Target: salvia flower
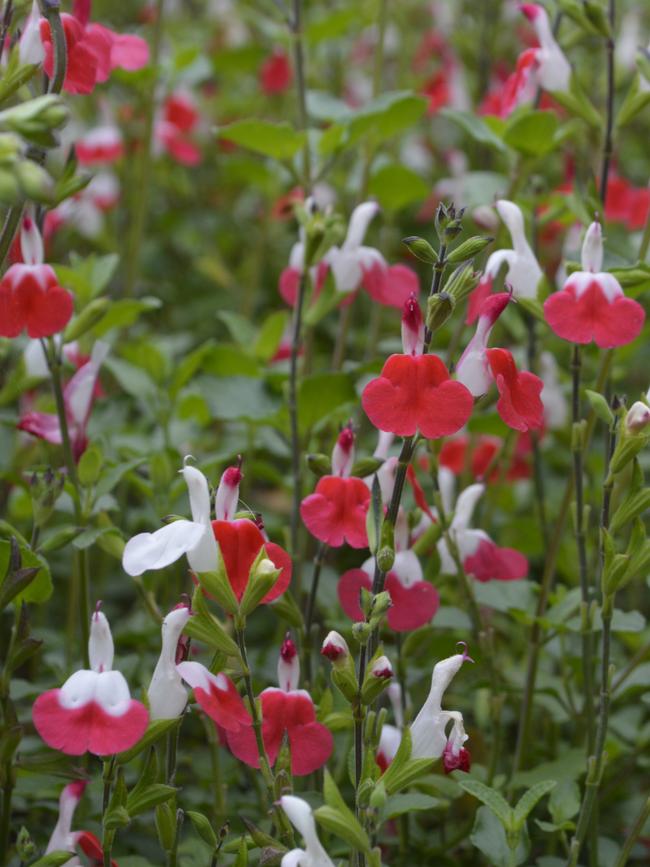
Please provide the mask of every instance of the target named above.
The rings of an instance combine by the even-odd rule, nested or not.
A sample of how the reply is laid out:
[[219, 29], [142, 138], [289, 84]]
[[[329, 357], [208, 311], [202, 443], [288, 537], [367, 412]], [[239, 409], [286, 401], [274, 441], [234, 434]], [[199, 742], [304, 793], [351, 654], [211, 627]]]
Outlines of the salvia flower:
[[301, 503], [300, 512], [303, 521], [309, 532], [321, 541], [333, 547], [339, 547], [346, 543], [354, 548], [365, 548], [368, 544], [366, 525], [366, 516], [370, 500], [370, 491], [362, 479], [350, 475], [353, 461], [354, 435], [351, 427], [347, 426], [340, 434], [332, 454], [332, 468], [333, 474], [324, 476], [318, 480], [314, 493], [306, 497]]
[[[94, 400], [96, 396], [100, 368], [109, 351], [109, 345], [98, 340], [94, 345], [89, 360], [82, 364], [66, 385], [63, 394], [67, 423], [74, 457], [77, 461], [86, 449], [88, 443], [87, 430]], [[56, 414], [33, 411], [28, 411], [21, 414], [18, 424], [19, 429], [58, 446], [62, 444], [62, 436], [59, 419]]]
[[513, 429], [523, 432], [543, 427], [544, 409], [541, 397], [543, 386], [542, 380], [531, 372], [518, 370], [511, 352], [502, 348], [486, 349], [487, 361], [499, 393], [497, 404], [497, 411], [504, 422]]
[[[412, 742], [412, 758], [427, 758], [436, 759], [442, 757], [450, 741], [454, 746], [465, 737], [462, 714], [457, 711], [444, 711], [441, 705], [444, 694], [454, 677], [466, 661], [473, 661], [469, 656], [465, 647], [463, 653], [459, 653], [437, 663], [433, 670], [430, 692], [424, 704], [410, 727]], [[452, 722], [452, 734], [448, 737], [446, 732], [449, 722]]]
[[23, 263], [10, 266], [0, 281], [0, 337], [16, 337], [26, 330], [30, 338], [42, 338], [51, 336], [63, 330], [68, 323], [74, 311], [72, 294], [60, 285], [52, 266], [43, 263], [44, 255], [43, 243], [39, 230], [31, 216], [26, 216], [23, 220], [20, 237], [20, 244]]
[[193, 96], [185, 90], [176, 90], [165, 99], [154, 129], [154, 140], [156, 148], [166, 153], [179, 164], [187, 166], [194, 166], [199, 164], [201, 160], [201, 152], [193, 137], [200, 123], [200, 114]]
[[466, 386], [474, 397], [480, 397], [488, 391], [492, 380], [486, 353], [488, 342], [493, 328], [500, 315], [511, 300], [511, 295], [507, 293], [490, 294], [481, 305], [476, 331], [459, 360], [455, 371], [457, 380]]
[[280, 798], [280, 805], [291, 822], [304, 839], [305, 849], [295, 849], [288, 852], [282, 858], [281, 867], [334, 867], [333, 863], [320, 842], [317, 834], [313, 812], [309, 804], [301, 798], [291, 795], [285, 795]]
[[627, 432], [635, 434], [643, 432], [650, 424], [650, 407], [645, 403], [641, 401], [636, 401], [629, 409], [625, 417], [625, 428]]
[[579, 344], [584, 344], [594, 341], [600, 348], [611, 348], [629, 343], [639, 335], [645, 319], [645, 312], [637, 301], [625, 297], [619, 282], [613, 275], [602, 271], [603, 249], [601, 224], [595, 220], [588, 228], [582, 248], [582, 270], [570, 275], [561, 290], [554, 293], [545, 300], [544, 307], [545, 318], [552, 329], [560, 338]]
[[113, 124], [106, 123], [91, 129], [75, 141], [75, 151], [79, 164], [83, 166], [93, 166], [109, 164], [121, 159], [124, 154], [124, 146], [122, 134], [119, 128]]
[[147, 692], [151, 720], [168, 719], [175, 719], [182, 713], [187, 702], [187, 691], [183, 685], [181, 676], [176, 666], [177, 649], [181, 634], [191, 615], [190, 609], [185, 605], [180, 605], [167, 614], [162, 623], [162, 648]]
[[[297, 651], [291, 638], [288, 634], [282, 645], [278, 667], [279, 688], [267, 688], [259, 696], [262, 720], [262, 736], [269, 763], [274, 766], [286, 735], [291, 753], [291, 773], [296, 776], [303, 776], [311, 773], [324, 765], [331, 755], [333, 748], [333, 737], [328, 728], [317, 721], [313, 700], [307, 691], [297, 689], [299, 678], [299, 663]], [[259, 755], [254, 731], [251, 725], [227, 733], [228, 745], [235, 756], [252, 767], [259, 768]]]
[[533, 49], [535, 84], [548, 92], [565, 92], [569, 90], [571, 77], [571, 67], [562, 50], [555, 39], [546, 10], [541, 5], [533, 3], [522, 3], [520, 9], [532, 24], [540, 44], [538, 48]]
[[[485, 485], [476, 483], [469, 486], [460, 493], [454, 506], [453, 499], [455, 484], [454, 474], [448, 469], [441, 466], [439, 471], [438, 482], [443, 504], [447, 518], [451, 517], [448, 534], [456, 546], [462, 566], [466, 573], [483, 582], [491, 580], [517, 580], [525, 577], [528, 571], [528, 563], [524, 555], [514, 549], [497, 546], [485, 531], [470, 526], [474, 510], [485, 490]], [[438, 542], [437, 546], [441, 564], [441, 571], [445, 574], [457, 574], [457, 566], [444, 536]]]
[[[92, 864], [104, 864], [102, 844], [95, 835], [87, 831], [72, 831], [72, 823], [77, 806], [84, 792], [87, 785], [85, 781], [74, 781], [64, 786], [59, 799], [59, 811], [56, 823], [45, 850], [46, 855], [59, 851], [68, 851], [72, 853], [79, 849], [89, 858]], [[75, 855], [65, 862], [66, 867], [81, 867], [81, 860]], [[117, 867], [117, 863], [112, 859], [111, 867]]]
[[260, 69], [259, 76], [260, 85], [263, 92], [268, 95], [280, 93], [284, 92], [290, 86], [293, 79], [293, 72], [289, 58], [285, 52], [280, 49], [274, 51], [270, 56], [265, 59]]
[[179, 675], [193, 690], [195, 698], [203, 711], [222, 729], [227, 733], [236, 731], [243, 727], [252, 726], [252, 721], [250, 715], [233, 682], [223, 673], [214, 674], [200, 663], [192, 661], [185, 661], [178, 664], [176, 668]]
[[33, 706], [32, 716], [35, 727], [47, 745], [69, 755], [81, 755], [87, 751], [100, 756], [112, 755], [127, 750], [141, 738], [147, 728], [148, 712], [143, 704], [131, 698], [127, 682], [121, 672], [112, 670], [113, 656], [113, 644], [108, 622], [99, 608], [92, 614], [89, 644], [89, 657], [93, 668], [79, 670], [70, 676], [60, 689], [49, 690], [38, 697]]
[[472, 395], [465, 386], [452, 380], [444, 363], [438, 356], [432, 354], [422, 355], [422, 346], [416, 346], [415, 332], [419, 333], [419, 325], [414, 314], [412, 298], [406, 304], [404, 317], [408, 322], [404, 329], [406, 344], [404, 354], [393, 354], [386, 361], [379, 376], [367, 384], [362, 395], [362, 404], [367, 416], [376, 428], [403, 437], [413, 436], [417, 432], [428, 439], [435, 439], [455, 433], [466, 423], [471, 414], [473, 406]]
[[[499, 200], [496, 204], [496, 208], [511, 237], [513, 248], [493, 252], [486, 263], [485, 276], [492, 279], [496, 276], [504, 263], [507, 265], [506, 282], [511, 289], [515, 298], [536, 298], [538, 284], [543, 275], [536, 257], [525, 235], [524, 220], [521, 209], [513, 202], [506, 200]], [[485, 291], [485, 283], [482, 290]]]

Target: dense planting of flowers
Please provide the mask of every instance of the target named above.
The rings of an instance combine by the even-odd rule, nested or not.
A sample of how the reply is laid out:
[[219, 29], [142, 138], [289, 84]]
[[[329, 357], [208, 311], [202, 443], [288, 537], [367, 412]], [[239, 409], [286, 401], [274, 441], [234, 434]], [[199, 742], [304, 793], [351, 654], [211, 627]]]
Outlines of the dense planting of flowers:
[[0, 17], [0, 618], [0, 865], [373, 867], [436, 864], [554, 867], [617, 867], [647, 863], [650, 850], [650, 628], [647, 623], [650, 402], [646, 305], [650, 281], [650, 10], [635, 0], [445, 0], [349, 3], [140, 0], [119, 6], [98, 0], [4, 0]]

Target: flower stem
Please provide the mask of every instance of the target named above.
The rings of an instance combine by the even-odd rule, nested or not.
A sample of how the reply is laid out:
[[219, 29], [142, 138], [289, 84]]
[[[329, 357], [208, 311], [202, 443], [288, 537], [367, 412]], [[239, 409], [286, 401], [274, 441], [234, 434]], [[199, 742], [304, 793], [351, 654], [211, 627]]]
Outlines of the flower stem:
[[[433, 268], [433, 277], [429, 297], [439, 293], [443, 274], [446, 264], [447, 245], [442, 243], [439, 250], [438, 259]], [[425, 327], [423, 354], [428, 354], [432, 337], [432, 331], [427, 327]]]
[[[359, 794], [364, 764], [364, 735], [365, 709], [361, 699], [361, 689], [365, 676], [367, 656], [367, 648], [365, 644], [360, 647], [358, 671], [359, 694], [353, 706], [354, 730], [355, 791], [355, 815], [358, 820], [360, 816]], [[357, 867], [365, 867], [366, 862], [365, 855], [362, 851], [357, 851]]]
[[304, 653], [305, 675], [306, 684], [311, 686], [312, 668], [312, 628], [317, 595], [321, 572], [328, 549], [328, 545], [321, 542], [319, 545], [313, 562], [314, 566], [312, 580], [305, 616], [305, 628]]
[[[290, 28], [293, 38], [293, 49], [296, 78], [296, 88], [298, 104], [298, 113], [299, 127], [302, 131], [307, 132], [307, 127], [306, 84], [303, 25], [302, 20], [302, 0], [293, 0], [293, 12], [290, 22]], [[308, 194], [311, 190], [311, 154], [308, 136], [306, 136], [303, 151], [303, 173], [305, 188]]]
[[305, 262], [301, 271], [296, 302], [293, 313], [289, 379], [288, 409], [290, 422], [290, 436], [293, 494], [290, 528], [291, 553], [293, 562], [293, 573], [297, 599], [301, 596], [301, 580], [299, 546], [299, 518], [302, 495], [302, 474], [299, 421], [298, 390], [298, 365], [303, 307], [308, 275], [307, 265]]
[[594, 744], [593, 672], [593, 635], [591, 625], [590, 605], [592, 594], [588, 579], [586, 541], [584, 522], [585, 507], [584, 498], [584, 475], [583, 458], [585, 445], [581, 419], [580, 386], [581, 368], [581, 347], [577, 344], [573, 348], [572, 369], [572, 414], [573, 426], [572, 445], [573, 475], [575, 495], [575, 535], [578, 557], [578, 568], [581, 597], [582, 626], [581, 630], [582, 648], [582, 665], [584, 694], [583, 715], [586, 732], [587, 755], [591, 754]]
[[[553, 582], [561, 542], [573, 495], [574, 480], [571, 474], [567, 481], [564, 495], [559, 508], [556, 522], [547, 550], [535, 615], [528, 644], [530, 648], [528, 658], [527, 670], [520, 714], [518, 732], [511, 774], [510, 783], [521, 766], [523, 757], [528, 741], [543, 630], [540, 622], [545, 614]], [[603, 355], [595, 387], [595, 391], [601, 391], [608, 377], [614, 353], [610, 350]], [[597, 419], [592, 409], [588, 415], [583, 447], [587, 448]]]
[[614, 867], [625, 867], [631, 854], [632, 849], [643, 830], [644, 826], [650, 815], [650, 797], [648, 797], [643, 805], [632, 826], [616, 860]]
[[605, 136], [603, 146], [603, 157], [600, 182], [600, 198], [604, 209], [606, 205], [610, 167], [613, 154], [614, 99], [615, 83], [615, 40], [614, 36], [616, 13], [615, 0], [608, 0], [608, 14], [610, 30], [610, 34], [606, 42], [607, 78], [606, 111], [606, 121]]

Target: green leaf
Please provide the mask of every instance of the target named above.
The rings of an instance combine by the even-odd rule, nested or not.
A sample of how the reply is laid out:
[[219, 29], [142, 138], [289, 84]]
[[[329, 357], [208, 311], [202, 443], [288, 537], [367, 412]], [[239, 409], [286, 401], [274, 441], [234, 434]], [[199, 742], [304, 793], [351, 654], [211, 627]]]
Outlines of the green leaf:
[[200, 381], [204, 389], [204, 395], [213, 413], [214, 418], [229, 421], [239, 420], [256, 421], [268, 420], [275, 415], [280, 407], [280, 400], [270, 393], [263, 381], [252, 378], [237, 376], [219, 378], [201, 379]]
[[[49, 599], [53, 590], [53, 585], [49, 565], [45, 559], [31, 550], [28, 546], [18, 539], [22, 560], [21, 569], [38, 569], [39, 571], [22, 592], [13, 597], [16, 604], [23, 602], [42, 603]], [[0, 539], [0, 566], [4, 563], [9, 564], [11, 546], [8, 540]], [[0, 575], [5, 575], [6, 565], [4, 571], [0, 571]]]
[[414, 171], [400, 164], [383, 165], [370, 179], [368, 190], [369, 194], [376, 197], [382, 207], [388, 211], [397, 211], [414, 203], [423, 201], [430, 192], [430, 186], [421, 176]]
[[597, 417], [607, 425], [611, 425], [614, 419], [614, 416], [608, 402], [604, 396], [597, 392], [585, 388], [585, 393], [593, 411]]
[[521, 797], [515, 806], [514, 811], [514, 827], [518, 830], [522, 827], [530, 813], [542, 797], [549, 793], [557, 785], [557, 781], [553, 780], [545, 780], [535, 784]]
[[158, 720], [150, 722], [148, 727], [143, 736], [136, 744], [127, 751], [118, 754], [117, 761], [121, 764], [128, 764], [135, 757], [143, 751], [158, 741], [178, 723], [177, 719], [169, 720]]
[[440, 799], [427, 794], [413, 792], [394, 795], [388, 798], [382, 810], [382, 820], [386, 821], [395, 817], [413, 812], [430, 810], [440, 806], [442, 802]]
[[300, 384], [298, 396], [298, 417], [300, 430], [304, 433], [308, 432], [319, 422], [323, 422], [329, 416], [349, 403], [353, 403], [357, 399], [351, 376], [346, 373], [322, 373], [305, 377]]
[[645, 488], [627, 497], [615, 512], [610, 524], [610, 532], [614, 534], [650, 508], [650, 488]]
[[74, 253], [70, 253], [70, 266], [55, 265], [54, 269], [62, 285], [75, 292], [82, 307], [91, 299], [100, 294], [106, 287], [114, 274], [119, 262], [119, 254], [109, 254], [104, 256], [92, 255], [81, 257]]
[[535, 606], [535, 586], [533, 582], [524, 580], [509, 582], [499, 582], [495, 581], [475, 584], [475, 592], [478, 603], [502, 612], [516, 610], [532, 612]]
[[514, 853], [509, 845], [505, 830], [497, 818], [488, 807], [484, 806], [479, 808], [476, 814], [474, 825], [470, 837], [472, 843], [487, 859], [489, 863], [495, 867], [513, 867], [525, 862], [528, 854], [527, 837], [521, 839]]
[[107, 312], [94, 327], [94, 333], [96, 337], [101, 337], [113, 329], [131, 326], [139, 319], [142, 314], [155, 311], [161, 308], [162, 302], [158, 298], [151, 296], [146, 296], [136, 299], [127, 299], [111, 300], [110, 306]]
[[306, 141], [306, 133], [295, 130], [288, 122], [276, 123], [249, 118], [237, 121], [228, 125], [220, 127], [217, 132], [218, 136], [260, 154], [280, 160], [291, 159], [300, 149]]
[[264, 321], [254, 345], [254, 350], [255, 356], [263, 361], [268, 361], [273, 357], [277, 350], [286, 328], [289, 318], [288, 312], [284, 311], [276, 311], [268, 316]]
[[514, 812], [501, 794], [478, 780], [471, 777], [463, 776], [457, 780], [461, 788], [469, 794], [478, 799], [490, 809], [499, 820], [507, 831], [513, 829], [514, 816]]
[[407, 727], [403, 732], [399, 748], [393, 760], [381, 778], [388, 795], [394, 795], [431, 770], [433, 762], [432, 758], [416, 759], [410, 759], [412, 744], [410, 731]]
[[357, 111], [348, 125], [348, 133], [346, 145], [350, 147], [366, 136], [372, 139], [375, 143], [384, 141], [416, 124], [425, 113], [427, 108], [427, 99], [407, 91], [386, 92], [374, 99]]
[[504, 142], [525, 156], [538, 157], [551, 152], [555, 147], [554, 137], [559, 125], [557, 115], [553, 111], [527, 110], [522, 115], [518, 113], [509, 120], [504, 131]]
[[192, 606], [195, 615], [189, 619], [184, 629], [184, 633], [229, 656], [239, 657], [239, 650], [236, 643], [226, 632], [222, 624], [210, 611], [201, 588], [197, 588], [193, 595]]
[[578, 814], [581, 803], [580, 789], [574, 781], [563, 780], [552, 791], [549, 800], [549, 811], [555, 824], [561, 825], [571, 819]]
[[31, 863], [30, 867], [58, 867], [69, 862], [73, 856], [70, 851], [55, 851], [46, 855]]
[[475, 141], [481, 144], [489, 146], [501, 152], [505, 152], [506, 148], [503, 142], [478, 115], [470, 112], [456, 110], [448, 108], [442, 108], [438, 114], [442, 117], [446, 118], [458, 126]]
[[324, 805], [314, 811], [315, 818], [322, 827], [349, 843], [356, 850], [368, 854], [370, 850], [370, 842], [368, 836], [358, 821], [347, 807], [345, 813], [328, 805]]

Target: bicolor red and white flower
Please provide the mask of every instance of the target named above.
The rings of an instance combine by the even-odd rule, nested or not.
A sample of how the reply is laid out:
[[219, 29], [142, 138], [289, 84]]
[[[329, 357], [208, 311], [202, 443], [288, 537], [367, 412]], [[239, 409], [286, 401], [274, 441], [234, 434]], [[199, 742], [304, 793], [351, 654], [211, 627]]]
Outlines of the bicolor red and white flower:
[[445, 363], [435, 354], [422, 354], [420, 319], [415, 315], [413, 299], [406, 302], [403, 318], [403, 341], [404, 353], [391, 355], [385, 363], [379, 376], [367, 384], [362, 395], [362, 404], [367, 416], [376, 428], [403, 437], [413, 436], [417, 432], [427, 439], [435, 439], [455, 433], [469, 420], [473, 406], [472, 395], [464, 385], [451, 379]]
[[[468, 737], [465, 733], [462, 714], [457, 711], [446, 711], [442, 709], [442, 700], [445, 692], [454, 677], [466, 661], [473, 661], [469, 656], [465, 645], [463, 653], [456, 654], [436, 664], [433, 670], [430, 692], [424, 704], [410, 727], [412, 742], [411, 758], [427, 758], [436, 759], [442, 757], [446, 771], [452, 769], [449, 764], [462, 770], [469, 770], [469, 753], [463, 746]], [[451, 733], [446, 734], [450, 721], [452, 725]]]
[[[456, 484], [455, 475], [448, 469], [441, 466], [438, 477], [438, 483], [446, 518], [451, 518], [448, 534], [458, 553], [460, 561], [465, 572], [481, 582], [492, 580], [516, 580], [526, 577], [528, 570], [528, 561], [518, 550], [497, 546], [485, 531], [470, 527], [475, 507], [485, 491], [485, 484], [476, 483], [464, 488], [454, 504], [454, 495]], [[442, 573], [456, 575], [458, 570], [455, 559], [450, 550], [444, 535], [438, 542], [437, 547], [440, 560]]]
[[351, 426], [347, 426], [340, 433], [332, 455], [332, 474], [324, 476], [318, 481], [314, 492], [302, 501], [300, 509], [301, 517], [309, 532], [322, 542], [333, 547], [339, 547], [346, 543], [354, 548], [365, 548], [368, 544], [366, 525], [366, 517], [370, 500], [370, 491], [363, 479], [349, 475], [354, 461], [354, 433]]
[[213, 674], [203, 664], [193, 661], [185, 661], [178, 664], [176, 668], [179, 675], [192, 689], [196, 700], [202, 709], [215, 723], [222, 730], [227, 734], [252, 725], [250, 714], [246, 707], [233, 682], [223, 673]]
[[21, 228], [20, 241], [22, 263], [12, 264], [0, 281], [0, 336], [12, 338], [26, 331], [30, 338], [42, 338], [51, 336], [63, 330], [73, 315], [74, 309], [72, 293], [60, 285], [53, 268], [44, 263], [44, 249], [41, 235], [32, 216], [24, 216]]
[[127, 750], [140, 740], [147, 727], [149, 717], [147, 709], [142, 703], [131, 698], [127, 682], [121, 672], [112, 670], [113, 658], [113, 641], [107, 618], [98, 608], [92, 616], [88, 649], [91, 668], [78, 670], [69, 677], [61, 688], [50, 690], [37, 697], [33, 707], [32, 717], [36, 730], [48, 746], [69, 755], [81, 755], [88, 751], [99, 756], [109, 756]]
[[[297, 650], [293, 641], [288, 633], [281, 647], [277, 668], [279, 688], [267, 688], [259, 695], [262, 721], [262, 736], [266, 754], [270, 764], [274, 765], [286, 735], [291, 753], [291, 773], [296, 776], [303, 776], [312, 773], [326, 763], [333, 751], [333, 738], [329, 729], [317, 720], [313, 701], [308, 691], [298, 689], [300, 668]], [[251, 725], [226, 734], [228, 745], [235, 756], [252, 767], [259, 768], [259, 755], [254, 731]]]
[[[45, 850], [45, 855], [55, 852], [64, 851], [75, 853], [79, 850], [88, 858], [93, 865], [104, 865], [102, 844], [95, 835], [87, 831], [72, 831], [72, 823], [76, 809], [84, 793], [87, 784], [85, 781], [77, 780], [66, 785], [63, 789], [59, 798], [59, 810], [56, 824], [51, 835]], [[82, 863], [76, 854], [72, 854], [70, 859], [65, 862], [66, 867], [81, 867]], [[111, 867], [117, 867], [117, 863], [112, 859]]]
[[212, 521], [209, 486], [206, 478], [197, 468], [190, 466], [186, 457], [182, 471], [188, 490], [192, 517], [191, 521], [183, 519], [171, 522], [153, 533], [140, 533], [128, 541], [123, 553], [123, 568], [129, 575], [137, 576], [148, 570], [162, 569], [186, 555], [191, 569], [196, 573], [217, 571], [220, 555], [236, 599], [241, 600], [248, 583], [253, 565], [264, 547], [267, 558], [281, 571], [277, 581], [262, 601], [268, 603], [283, 593], [291, 581], [291, 559], [284, 549], [272, 542], [268, 542], [255, 522], [247, 518], [235, 518], [242, 474], [239, 466], [226, 469], [222, 476], [215, 499], [216, 520]]
[[327, 854], [318, 837], [312, 808], [306, 801], [293, 795], [283, 795], [279, 801], [282, 808], [289, 819], [304, 840], [305, 849], [296, 848], [283, 855], [280, 867], [334, 867], [334, 864]]
[[78, 162], [82, 166], [94, 166], [114, 163], [123, 157], [124, 151], [123, 137], [120, 128], [110, 123], [105, 123], [89, 130], [77, 138], [74, 145]]
[[501, 314], [511, 300], [511, 295], [507, 293], [490, 294], [483, 302], [480, 309], [476, 330], [474, 335], [469, 342], [459, 360], [455, 371], [457, 380], [466, 386], [474, 397], [479, 397], [487, 392], [492, 382], [492, 378], [486, 354], [489, 339], [493, 328]]
[[177, 651], [181, 634], [191, 615], [188, 605], [179, 605], [169, 612], [162, 622], [162, 648], [147, 693], [151, 720], [174, 719], [181, 715], [187, 703], [187, 691], [183, 685], [180, 673], [177, 668]]
[[[419, 558], [410, 547], [408, 523], [404, 511], [400, 510], [395, 529], [395, 560], [385, 579], [384, 589], [389, 593], [392, 604], [387, 613], [386, 618], [388, 627], [397, 632], [404, 632], [419, 628], [431, 621], [440, 606], [439, 594], [435, 587], [425, 580]], [[375, 558], [368, 558], [360, 568], [348, 570], [341, 576], [338, 586], [339, 601], [346, 615], [356, 622], [365, 620], [360, 604], [360, 590], [364, 588], [371, 591], [375, 569]]]
[[640, 333], [645, 320], [645, 312], [639, 303], [626, 297], [619, 282], [612, 274], [602, 271], [603, 251], [602, 230], [599, 222], [595, 221], [588, 227], [582, 250], [582, 270], [575, 272], [568, 277], [563, 288], [549, 296], [544, 303], [545, 317], [552, 330], [561, 338], [577, 344], [584, 344], [594, 341], [600, 348], [610, 348], [627, 344], [634, 340]]
[[[94, 345], [89, 360], [80, 367], [65, 386], [63, 393], [66, 416], [73, 454], [76, 460], [80, 458], [88, 444], [87, 430], [94, 400], [101, 366], [109, 351], [110, 347], [102, 341], [97, 341]], [[62, 445], [62, 434], [59, 419], [56, 414], [30, 410], [21, 414], [17, 428], [55, 445]]]

